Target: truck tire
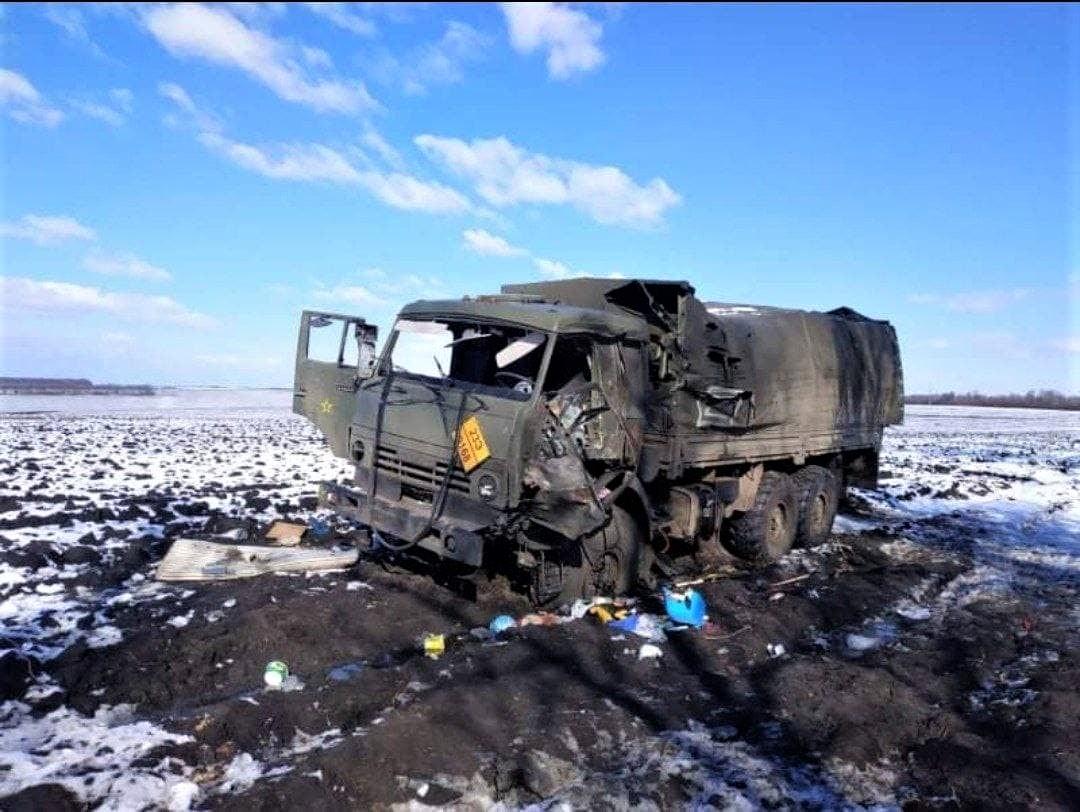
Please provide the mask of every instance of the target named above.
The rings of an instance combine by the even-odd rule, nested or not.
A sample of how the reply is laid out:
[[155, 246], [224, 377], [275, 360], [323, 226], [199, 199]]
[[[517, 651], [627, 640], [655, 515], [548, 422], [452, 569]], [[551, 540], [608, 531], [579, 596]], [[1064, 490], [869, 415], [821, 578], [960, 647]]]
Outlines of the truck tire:
[[583, 589], [585, 568], [579, 564], [546, 560], [534, 571], [530, 596], [534, 606], [555, 608], [575, 601], [583, 595]]
[[[612, 508], [612, 517], [605, 526], [580, 542], [581, 564], [546, 562], [542, 571], [538, 569], [534, 581], [533, 600], [537, 605], [553, 607], [596, 596], [613, 596], [625, 594], [635, 586], [641, 574], [651, 561], [644, 531], [631, 513], [618, 504]], [[541, 587], [540, 577], [547, 578], [546, 585]]]
[[795, 544], [801, 547], [813, 547], [823, 543], [828, 539], [837, 512], [840, 494], [837, 479], [827, 468], [811, 465], [800, 469], [793, 477], [799, 500], [799, 511]]
[[643, 530], [630, 512], [620, 504], [612, 508], [611, 520], [602, 529], [583, 541], [583, 553], [585, 572], [584, 597], [624, 595], [636, 585], [647, 545]]
[[798, 514], [798, 495], [791, 477], [781, 472], [767, 471], [763, 476], [752, 506], [729, 523], [725, 541], [731, 552], [754, 565], [763, 566], [777, 560], [792, 548], [797, 528]]

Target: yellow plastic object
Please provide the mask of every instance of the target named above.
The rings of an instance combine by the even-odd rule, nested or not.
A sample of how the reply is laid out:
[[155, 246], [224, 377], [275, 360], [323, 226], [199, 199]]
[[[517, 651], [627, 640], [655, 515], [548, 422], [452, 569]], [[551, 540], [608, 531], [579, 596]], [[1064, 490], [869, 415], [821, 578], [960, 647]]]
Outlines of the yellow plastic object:
[[605, 624], [609, 623], [616, 618], [615, 617], [608, 605], [600, 604], [590, 607], [588, 613], [592, 615]]
[[423, 648], [426, 655], [434, 659], [436, 659], [445, 652], [445, 635], [441, 634], [429, 634], [424, 637], [423, 642]]

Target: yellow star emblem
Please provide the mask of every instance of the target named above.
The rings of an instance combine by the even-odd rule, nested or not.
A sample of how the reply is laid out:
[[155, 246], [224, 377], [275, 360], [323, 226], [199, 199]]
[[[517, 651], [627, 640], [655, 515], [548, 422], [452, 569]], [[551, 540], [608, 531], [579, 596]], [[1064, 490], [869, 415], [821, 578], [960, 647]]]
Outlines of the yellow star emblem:
[[319, 405], [320, 411], [324, 414], [328, 414], [332, 412], [334, 408], [334, 404], [331, 400], [327, 398], [322, 400]]

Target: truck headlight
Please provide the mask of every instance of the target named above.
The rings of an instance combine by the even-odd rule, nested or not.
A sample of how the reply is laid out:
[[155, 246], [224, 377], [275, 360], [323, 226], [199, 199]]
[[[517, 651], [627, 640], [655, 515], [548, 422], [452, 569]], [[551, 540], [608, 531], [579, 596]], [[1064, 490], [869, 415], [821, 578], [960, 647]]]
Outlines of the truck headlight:
[[477, 489], [478, 494], [484, 501], [492, 501], [498, 494], [498, 483], [495, 477], [490, 474], [483, 474], [479, 479]]

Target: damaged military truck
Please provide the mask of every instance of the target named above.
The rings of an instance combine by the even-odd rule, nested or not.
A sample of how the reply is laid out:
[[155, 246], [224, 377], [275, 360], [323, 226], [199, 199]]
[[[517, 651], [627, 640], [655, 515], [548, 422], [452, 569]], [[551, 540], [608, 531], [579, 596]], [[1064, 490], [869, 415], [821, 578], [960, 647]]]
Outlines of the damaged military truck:
[[509, 569], [542, 605], [595, 594], [618, 594], [682, 565], [732, 555], [753, 563], [769, 563], [799, 544], [814, 545], [827, 537], [846, 486], [875, 487], [883, 427], [902, 420], [902, 374], [896, 334], [890, 325], [843, 308], [824, 313], [700, 301], [690, 283], [668, 281], [580, 279], [504, 286], [501, 293], [446, 301], [417, 301], [403, 308], [379, 352], [375, 327], [358, 316], [303, 312], [297, 349], [294, 409], [321, 428], [335, 453], [356, 464], [351, 486], [325, 485], [323, 504], [367, 527], [376, 546], [436, 560], [465, 574], [483, 569]]

